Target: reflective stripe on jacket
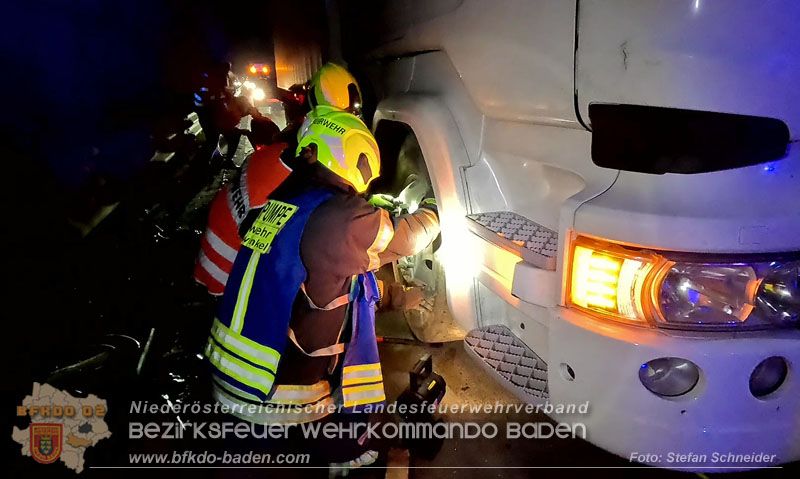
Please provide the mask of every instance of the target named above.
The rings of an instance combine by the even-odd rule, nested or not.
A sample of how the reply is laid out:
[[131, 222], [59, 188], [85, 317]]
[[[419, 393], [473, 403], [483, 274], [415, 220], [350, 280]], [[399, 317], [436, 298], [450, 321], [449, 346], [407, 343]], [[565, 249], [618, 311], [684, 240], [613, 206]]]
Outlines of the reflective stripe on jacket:
[[291, 171], [281, 160], [280, 155], [286, 147], [285, 142], [267, 146], [254, 152], [242, 167], [241, 175], [218, 192], [211, 204], [207, 227], [201, 239], [201, 247], [195, 266], [194, 277], [197, 282], [206, 286], [212, 295], [222, 295], [242, 240], [239, 234], [239, 228], [249, 212], [264, 205], [268, 197], [280, 183], [284, 181]]
[[306, 271], [301, 259], [298, 246], [308, 218], [315, 209], [333, 195], [332, 190], [316, 189], [281, 203], [272, 199], [259, 214], [258, 218], [245, 235], [244, 242], [234, 261], [229, 280], [205, 352], [217, 380], [225, 382], [229, 391], [243, 398], [265, 402], [271, 397], [276, 371], [286, 345], [293, 304], [306, 278]]
[[[303, 286], [307, 273], [300, 255], [299, 245], [307, 222], [314, 210], [334, 195], [329, 189], [313, 189], [298, 196], [284, 201], [269, 200], [243, 238], [243, 247], [238, 254], [205, 350], [215, 381], [215, 396], [222, 403], [259, 404], [288, 404], [303, 386], [275, 386], [275, 378], [289, 337], [308, 356], [336, 356], [344, 350], [343, 344], [335, 344], [307, 353], [296, 341], [290, 325], [296, 298], [306, 291]], [[309, 306], [319, 310], [334, 310], [347, 305], [350, 312], [352, 333], [344, 358], [342, 376], [345, 386], [342, 391], [346, 410], [353, 413], [358, 406], [383, 402], [385, 398], [375, 335], [375, 305], [379, 298], [378, 286], [373, 273], [365, 273], [357, 276], [352, 282], [351, 292], [320, 307], [306, 296]], [[258, 422], [280, 422], [289, 421], [281, 413], [260, 415], [251, 419]], [[301, 399], [318, 402], [324, 400], [323, 394]], [[327, 416], [331, 411], [327, 410], [319, 413]], [[316, 420], [317, 416], [301, 420]]]
[[[258, 401], [247, 401], [230, 392], [225, 382], [214, 380], [212, 395], [217, 402], [226, 406], [232, 415], [240, 419], [259, 424], [294, 424], [311, 422], [321, 419], [330, 414], [335, 408], [335, 403], [330, 394], [329, 382], [324, 381], [308, 386], [289, 386], [277, 385], [272, 399], [262, 403]], [[296, 399], [289, 403], [281, 401], [280, 397], [291, 395], [309, 396], [309, 399]], [[310, 399], [319, 394], [323, 395], [317, 399]]]
[[[234, 385], [251, 379], [248, 373], [253, 371], [237, 372], [241, 375], [233, 381], [224, 379], [225, 375], [237, 374], [236, 368], [225, 363], [219, 345], [236, 353], [239, 358], [247, 358], [264, 366], [274, 372], [280, 360], [274, 349], [268, 349], [246, 337], [233, 335], [219, 320], [215, 320], [206, 350], [206, 356], [217, 369], [222, 369], [223, 375], [215, 374], [213, 395], [217, 401], [231, 408], [231, 413], [238, 418], [261, 424], [303, 423], [318, 420], [334, 412], [336, 404], [332, 398], [328, 381], [322, 380], [313, 385], [274, 385], [266, 400]], [[351, 314], [351, 337], [348, 343], [341, 372], [341, 397], [345, 412], [372, 412], [374, 407], [385, 402], [385, 395], [375, 333], [375, 306], [379, 298], [379, 287], [372, 272], [357, 276], [353, 284], [354, 289], [350, 297], [349, 310]], [[270, 379], [262, 377], [252, 379], [269, 383]], [[281, 333], [276, 330], [274, 334], [280, 338]], [[227, 359], [232, 361], [237, 358], [233, 356]]]

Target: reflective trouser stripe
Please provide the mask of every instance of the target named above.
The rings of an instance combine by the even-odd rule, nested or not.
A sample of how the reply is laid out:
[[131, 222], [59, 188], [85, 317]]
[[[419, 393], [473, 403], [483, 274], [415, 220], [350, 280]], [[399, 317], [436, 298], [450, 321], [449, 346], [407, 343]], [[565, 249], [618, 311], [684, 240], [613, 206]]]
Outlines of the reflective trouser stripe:
[[222, 373], [241, 383], [259, 390], [265, 394], [269, 394], [274, 381], [274, 375], [268, 371], [253, 366], [233, 356], [215, 345], [210, 337], [205, 351], [205, 355], [214, 366]]
[[229, 274], [221, 269], [215, 264], [206, 256], [205, 252], [201, 250], [198, 257], [198, 261], [201, 266], [207, 271], [212, 278], [224, 285], [227, 281]]
[[321, 419], [332, 413], [335, 409], [333, 398], [329, 396], [312, 405], [298, 407], [286, 408], [279, 411], [271, 411], [255, 404], [244, 401], [229, 394], [224, 390], [215, 386], [212, 390], [212, 394], [216, 401], [227, 407], [231, 414], [241, 419], [257, 424], [295, 424], [311, 422]]
[[382, 381], [382, 374], [379, 362], [378, 363], [370, 364], [344, 367], [342, 375], [342, 385], [347, 386], [351, 385], [372, 383]]
[[209, 227], [206, 230], [204, 234], [205, 239], [215, 252], [233, 264], [237, 253], [237, 250], [227, 244]]
[[368, 364], [349, 366], [345, 366], [343, 369], [343, 373], [345, 374], [353, 372], [366, 371], [373, 371], [375, 370], [380, 371], [380, 363], [371, 363], [373, 364]]
[[321, 381], [312, 385], [277, 385], [272, 395], [266, 402], [276, 404], [288, 404], [303, 405], [317, 402], [330, 395], [330, 384], [326, 381]]
[[367, 384], [382, 381], [382, 373], [373, 371], [362, 371], [343, 375], [342, 385], [346, 386], [358, 384]]
[[329, 382], [324, 380], [312, 385], [276, 385], [271, 397], [264, 402], [258, 397], [240, 389], [214, 376], [211, 377], [217, 386], [227, 390], [231, 394], [257, 403], [261, 403], [281, 405], [306, 405], [315, 403], [329, 396], [331, 392]]
[[350, 407], [384, 401], [385, 397], [384, 389], [382, 383], [368, 385], [351, 387], [344, 387], [342, 390], [345, 407]]
[[238, 293], [237, 301], [233, 313], [233, 318], [230, 329], [237, 333], [241, 333], [251, 290], [256, 270], [261, 254], [252, 250]]
[[221, 387], [227, 390], [228, 392], [251, 401], [257, 402], [261, 402], [261, 398], [252, 394], [242, 390], [226, 382], [225, 380], [217, 378], [216, 376], [212, 375], [212, 379], [215, 387]]
[[280, 357], [279, 353], [272, 348], [260, 344], [232, 331], [215, 318], [211, 330], [211, 334], [216, 341], [241, 357], [249, 361], [264, 367], [276, 373]]

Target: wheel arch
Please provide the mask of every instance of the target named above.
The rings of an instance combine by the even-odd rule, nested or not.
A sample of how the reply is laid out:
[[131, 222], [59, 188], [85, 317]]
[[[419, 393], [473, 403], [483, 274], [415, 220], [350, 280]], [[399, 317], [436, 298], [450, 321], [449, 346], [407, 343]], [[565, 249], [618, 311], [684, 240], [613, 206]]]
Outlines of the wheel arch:
[[473, 236], [467, 227], [466, 216], [471, 210], [468, 186], [462, 173], [470, 164], [466, 148], [454, 118], [442, 101], [430, 95], [405, 94], [387, 98], [380, 102], [376, 110], [373, 122], [373, 129], [377, 134], [385, 125], [381, 122], [395, 122], [407, 126], [418, 141], [438, 204], [442, 231], [442, 256], [447, 286], [447, 302], [454, 319], [464, 330], [468, 331], [478, 326], [478, 310], [474, 272], [464, 264], [463, 257]]

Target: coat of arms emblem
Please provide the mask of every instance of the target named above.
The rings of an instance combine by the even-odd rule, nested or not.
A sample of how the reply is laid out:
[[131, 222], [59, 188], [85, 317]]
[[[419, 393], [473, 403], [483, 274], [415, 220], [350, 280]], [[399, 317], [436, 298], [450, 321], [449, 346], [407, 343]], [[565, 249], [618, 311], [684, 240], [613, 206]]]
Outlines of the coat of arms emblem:
[[30, 429], [31, 438], [30, 443], [31, 453], [34, 459], [38, 462], [46, 464], [54, 462], [59, 458], [62, 451], [63, 424], [31, 424]]

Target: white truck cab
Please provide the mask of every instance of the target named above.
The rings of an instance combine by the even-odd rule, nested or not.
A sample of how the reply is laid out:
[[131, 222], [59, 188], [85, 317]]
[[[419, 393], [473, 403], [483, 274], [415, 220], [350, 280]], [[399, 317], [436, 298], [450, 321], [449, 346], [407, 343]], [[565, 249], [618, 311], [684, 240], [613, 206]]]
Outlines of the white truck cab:
[[[380, 100], [372, 124], [379, 142], [402, 129], [417, 143], [439, 204], [443, 244], [432, 257], [445, 276], [447, 304], [475, 358], [521, 398], [532, 403], [589, 404], [588, 414], [569, 417], [553, 413], [554, 420], [585, 423], [589, 441], [627, 459], [634, 453], [648, 454], [646, 462], [666, 467], [759, 467], [745, 461], [713, 462], [714, 454], [768, 454], [779, 464], [800, 459], [800, 328], [800, 149], [800, 42], [796, 41], [800, 4], [794, 1], [720, 0], [568, 0], [440, 1], [409, 0], [392, 3], [378, 20], [383, 38], [371, 58], [371, 86]], [[697, 455], [691, 464], [670, 463], [668, 453]]]

